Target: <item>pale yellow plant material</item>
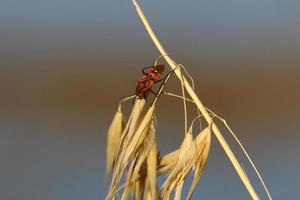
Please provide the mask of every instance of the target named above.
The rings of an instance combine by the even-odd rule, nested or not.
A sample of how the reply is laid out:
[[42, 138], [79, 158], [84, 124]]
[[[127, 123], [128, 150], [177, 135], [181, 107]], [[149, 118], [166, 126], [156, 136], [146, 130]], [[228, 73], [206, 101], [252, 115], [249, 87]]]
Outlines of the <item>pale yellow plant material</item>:
[[142, 199], [144, 192], [145, 188], [146, 176], [143, 176], [139, 175], [142, 176], [135, 181], [134, 181], [133, 185], [134, 184], [133, 196], [134, 200], [138, 200]]
[[159, 161], [158, 168], [158, 175], [160, 175], [164, 174], [168, 172], [170, 172], [171, 169], [173, 169], [177, 162], [179, 155], [179, 149], [178, 149], [176, 150], [175, 150], [162, 157]]
[[[130, 163], [131, 162], [133, 167], [128, 170], [127, 175], [126, 183], [128, 185], [136, 180], [142, 175], [142, 176], [147, 175], [147, 180], [148, 178], [148, 172], [149, 174], [148, 166], [143, 167], [143, 165], [147, 165], [149, 163], [144, 164], [147, 159], [151, 153], [152, 149], [155, 144], [155, 129], [153, 117], [150, 122], [150, 126], [147, 131], [144, 138], [142, 143], [133, 154], [133, 159], [130, 159]], [[124, 193], [128, 192], [125, 187]], [[156, 164], [155, 166], [154, 165], [156, 171]]]
[[[268, 189], [268, 188], [263, 179], [261, 175], [255, 165], [250, 156], [241, 142], [233, 131], [229, 126], [225, 119], [219, 116], [212, 111], [208, 108], [206, 108], [213, 116], [217, 118], [222, 122], [231, 134], [232, 136], [238, 144], [242, 150], [245, 155], [251, 166], [255, 172], [261, 183], [265, 191], [267, 196], [268, 196], [269, 200], [272, 200], [272, 198], [271, 194]], [[244, 169], [246, 176], [247, 176], [246, 172]]]
[[[192, 129], [190, 128], [188, 132], [186, 133], [182, 144], [181, 145], [179, 152], [179, 158], [178, 163], [183, 160], [186, 155], [186, 154], [190, 147], [193, 141]], [[183, 162], [182, 164], [184, 164]]]
[[[189, 130], [185, 135], [184, 139], [179, 150], [178, 160], [177, 160], [176, 164], [172, 170], [171, 168], [171, 172], [165, 181], [162, 187], [162, 194], [164, 199], [169, 199], [171, 193], [178, 183], [180, 181], [177, 179], [181, 179], [180, 175], [181, 169], [182, 171], [186, 163], [183, 161], [187, 160], [185, 159], [187, 152], [192, 144], [193, 138], [192, 133], [190, 128]], [[177, 190], [175, 197], [178, 198], [179, 194], [178, 195], [178, 191], [181, 191], [181, 187], [183, 186], [178, 186]]]
[[[179, 158], [177, 163], [177, 167], [181, 167], [183, 168], [182, 169], [181, 173], [179, 175], [179, 179], [177, 182], [175, 191], [175, 195], [174, 200], [180, 200], [181, 198], [181, 192], [184, 184], [184, 180], [185, 176], [181, 175], [184, 173], [184, 166], [183, 167], [181, 165], [186, 165], [186, 163], [180, 163], [181, 161], [185, 160], [184, 156], [185, 157], [192, 144], [193, 140], [192, 130], [192, 126], [191, 125], [190, 129], [186, 135], [185, 133], [185, 137], [183, 143], [180, 148], [179, 153]], [[184, 101], [185, 103], [185, 100]], [[185, 111], [186, 113], [186, 110]]]
[[126, 182], [126, 185], [123, 192], [121, 200], [125, 200], [127, 199], [129, 194], [134, 190], [133, 186], [135, 185], [129, 183], [131, 183], [130, 181], [131, 173], [129, 172], [132, 172], [135, 166], [135, 158], [131, 163], [131, 164], [128, 170], [127, 176], [127, 180], [130, 180]]
[[212, 124], [212, 129], [216, 137], [220, 143], [222, 147], [235, 169], [249, 193], [253, 200], [258, 200], [260, 199], [253, 187], [251, 183], [231, 149], [218, 128], [213, 122], [213, 121], [206, 109], [196, 94], [194, 90], [190, 85], [186, 79], [180, 72], [178, 68], [176, 63], [170, 58], [152, 29], [152, 28], [142, 10], [136, 0], [132, 0], [132, 1], [141, 20], [144, 25], [146, 30], [157, 48], [163, 57], [170, 66], [174, 71], [179, 80], [184, 83], [184, 85], [188, 93], [195, 103], [198, 109], [200, 110], [208, 124]]
[[[123, 142], [121, 147], [124, 146], [126, 147], [131, 140], [138, 126], [138, 124], [140, 120], [141, 114], [143, 110], [145, 103], [145, 99], [136, 98], [132, 111], [130, 120], [127, 124], [128, 127], [125, 128], [125, 130], [122, 135], [122, 142]], [[120, 151], [122, 150], [121, 148]]]
[[117, 149], [120, 141], [121, 135], [124, 129], [124, 118], [123, 114], [121, 110], [121, 105], [119, 105], [118, 110], [115, 114], [111, 124], [108, 130], [107, 139], [106, 158], [107, 158], [106, 163], [106, 168], [105, 177], [107, 177], [113, 165], [117, 153]]
[[124, 161], [128, 161], [129, 159], [134, 153], [144, 140], [144, 139], [150, 128], [151, 122], [153, 121], [154, 107], [155, 106], [151, 106], [148, 110], [143, 119], [139, 124], [138, 128], [137, 129], [134, 133], [132, 139], [129, 141], [127, 146], [123, 149], [124, 155]]
[[[153, 112], [155, 107], [150, 107], [143, 119], [140, 123], [136, 131], [132, 142], [136, 144], [136, 147], [132, 148], [135, 149], [131, 152], [132, 156], [128, 159], [131, 164], [127, 171], [125, 187], [121, 199], [126, 200], [131, 192], [134, 199], [141, 199], [142, 197], [146, 200], [152, 200], [157, 198], [156, 180], [157, 158], [157, 150], [155, 138], [155, 129], [154, 116]], [[129, 146], [126, 150], [131, 149]], [[139, 137], [139, 139], [135, 139], [135, 137]], [[131, 153], [127, 152], [128, 156]]]
[[[151, 106], [141, 120], [141, 110], [139, 105], [136, 111], [132, 111], [133, 114], [127, 129], [122, 134], [123, 138], [122, 143], [119, 147], [118, 157], [114, 170], [111, 187], [107, 197], [107, 199], [112, 199], [117, 189], [124, 172], [128, 165], [130, 166], [127, 172], [126, 179], [126, 185], [123, 192], [122, 199], [123, 200], [127, 199], [128, 194], [132, 193], [134, 188], [132, 182], [138, 178], [143, 162], [145, 161], [155, 141], [154, 115], [154, 106]], [[132, 109], [134, 110], [136, 106]]]
[[190, 200], [197, 184], [199, 181], [206, 163], [208, 157], [211, 144], [211, 137], [210, 128], [206, 128], [204, 133], [199, 133], [195, 141], [195, 148], [199, 147], [201, 145], [197, 144], [203, 142], [203, 150], [199, 149], [196, 151], [199, 151], [198, 157], [194, 168], [194, 175], [192, 183], [189, 191], [187, 196], [187, 200]]
[[181, 194], [184, 183], [184, 181], [182, 178], [177, 185], [176, 187], [174, 200], [181, 200]]
[[125, 154], [124, 156], [125, 152], [124, 149], [126, 149], [131, 137], [133, 136], [137, 126], [145, 103], [145, 99], [136, 99], [131, 113], [125, 128], [123, 132], [122, 133], [121, 138], [119, 142], [118, 149], [115, 158], [115, 162], [112, 177], [110, 188], [107, 196], [106, 199], [112, 199], [120, 181], [125, 169], [128, 164], [129, 160], [124, 160]]
[[[213, 117], [217, 118], [224, 124], [227, 129], [231, 134], [234, 139], [238, 144], [242, 150], [245, 155], [251, 166], [255, 172], [261, 183], [267, 195], [269, 200], [272, 200], [271, 194], [269, 191], [267, 186], [262, 177], [260, 173], [256, 167], [250, 156], [241, 142], [233, 131], [229, 126], [225, 119], [221, 117], [215, 113], [210, 109], [206, 107], [206, 108], [210, 113]], [[176, 94], [165, 92], [164, 93], [164, 94], [170, 96], [182, 99], [185, 98], [181, 96]], [[186, 98], [185, 99], [189, 102], [195, 103], [193, 100]], [[249, 178], [244, 168], [243, 169], [245, 175], [249, 180]], [[192, 83], [193, 85], [193, 82]]]
[[156, 174], [157, 166], [157, 150], [156, 143], [155, 141], [147, 157], [147, 179], [148, 192], [150, 193], [151, 199], [155, 199], [156, 195], [156, 180], [157, 172]]
[[136, 99], [131, 113], [125, 128], [121, 136], [121, 139], [118, 148], [117, 161], [119, 161], [119, 163], [122, 159], [122, 154], [123, 148], [127, 148], [126, 147], [130, 141], [138, 125], [138, 121], [142, 112], [143, 108], [145, 104], [145, 100], [143, 99]]
[[[176, 164], [168, 176], [161, 189], [162, 191], [162, 198], [168, 200], [173, 190], [176, 188], [175, 195], [176, 199], [180, 199], [182, 187], [184, 181], [187, 175], [193, 167], [197, 170], [198, 165], [197, 167], [197, 163], [201, 163], [201, 170], [203, 170], [204, 164], [206, 162], [210, 145], [210, 131], [209, 127], [207, 127], [197, 135], [193, 142], [189, 146], [189, 147], [182, 156], [178, 156], [178, 160]], [[183, 144], [179, 150], [183, 149]], [[189, 190], [194, 191], [194, 187]], [[198, 173], [200, 177], [201, 174]], [[197, 183], [195, 179], [195, 184]], [[175, 155], [175, 153], [172, 154]], [[198, 178], [198, 176], [195, 177]]]

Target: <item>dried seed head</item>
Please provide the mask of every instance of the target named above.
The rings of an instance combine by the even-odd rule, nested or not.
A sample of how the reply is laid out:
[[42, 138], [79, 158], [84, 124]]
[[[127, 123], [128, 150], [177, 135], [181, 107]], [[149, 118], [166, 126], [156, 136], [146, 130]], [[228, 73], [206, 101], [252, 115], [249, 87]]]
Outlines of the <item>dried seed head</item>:
[[141, 113], [145, 103], [145, 99], [136, 99], [131, 113], [125, 128], [121, 135], [115, 158], [115, 160], [110, 188], [107, 196], [106, 199], [109, 200], [114, 198], [115, 191], [116, 191], [119, 184], [122, 176], [125, 169], [128, 164], [128, 160], [123, 160], [126, 155], [124, 149], [126, 149], [128, 144], [131, 140], [138, 125]]
[[211, 135], [210, 128], [206, 128], [201, 132], [199, 133], [194, 142], [197, 147], [198, 145], [198, 154], [196, 162], [194, 166], [194, 177], [187, 196], [187, 200], [190, 200], [197, 184], [199, 181], [205, 166], [209, 153], [211, 142]]
[[111, 124], [108, 130], [107, 144], [106, 153], [107, 153], [106, 156], [107, 159], [106, 164], [106, 171], [105, 176], [107, 177], [110, 171], [116, 156], [117, 152], [117, 150], [124, 127], [124, 117], [120, 106], [120, 104], [117, 112], [116, 112]]
[[174, 151], [173, 151], [159, 159], [158, 170], [158, 175], [165, 174], [163, 173], [168, 173], [173, 169], [176, 164], [178, 160], [179, 154], [179, 149], [178, 149]]
[[[167, 200], [175, 189], [175, 197], [180, 200], [182, 187], [184, 183], [185, 178], [190, 171], [194, 168], [199, 168], [197, 172], [197, 176], [193, 182], [192, 187], [190, 190], [190, 197], [194, 190], [195, 186], [199, 179], [204, 166], [205, 161], [206, 161], [210, 145], [210, 132], [208, 127], [199, 134], [192, 143], [189, 142], [191, 137], [190, 133], [187, 133], [178, 153], [178, 160], [175, 165], [170, 171], [169, 175], [161, 188], [162, 192], [162, 198]], [[190, 144], [188, 148], [186, 148], [187, 144]]]
[[[118, 155], [114, 169], [111, 186], [108, 195], [106, 199], [112, 199], [118, 189], [121, 179], [126, 168], [128, 169], [126, 178], [126, 182], [123, 193], [122, 199], [126, 199], [128, 195], [134, 191], [134, 183], [139, 177], [139, 175], [142, 169], [141, 167], [150, 152], [155, 141], [154, 116], [154, 106], [151, 106], [147, 111], [145, 115], [141, 121], [140, 117], [141, 111], [139, 106], [135, 104], [136, 110], [132, 110], [132, 115], [126, 127], [124, 132], [122, 134], [122, 138], [119, 146]], [[141, 104], [144, 105], [145, 100], [138, 99], [135, 101], [142, 101]], [[156, 170], [156, 164], [153, 168]], [[156, 171], [155, 175], [156, 178]], [[152, 193], [155, 194], [155, 192]]]
[[151, 199], [155, 199], [156, 195], [156, 181], [157, 171], [156, 173], [157, 167], [157, 150], [156, 143], [155, 141], [147, 157], [147, 179], [148, 192], [150, 193]]

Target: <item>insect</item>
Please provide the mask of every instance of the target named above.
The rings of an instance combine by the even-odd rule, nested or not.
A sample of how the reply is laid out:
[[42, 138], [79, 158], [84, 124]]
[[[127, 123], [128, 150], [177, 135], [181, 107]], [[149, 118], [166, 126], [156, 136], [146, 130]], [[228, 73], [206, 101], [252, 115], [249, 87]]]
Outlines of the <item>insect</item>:
[[142, 69], [143, 74], [137, 82], [136, 89], [136, 95], [140, 98], [145, 98], [149, 91], [155, 94], [151, 89], [154, 84], [162, 80], [160, 78], [164, 71], [165, 67], [164, 65], [157, 65], [148, 67]]

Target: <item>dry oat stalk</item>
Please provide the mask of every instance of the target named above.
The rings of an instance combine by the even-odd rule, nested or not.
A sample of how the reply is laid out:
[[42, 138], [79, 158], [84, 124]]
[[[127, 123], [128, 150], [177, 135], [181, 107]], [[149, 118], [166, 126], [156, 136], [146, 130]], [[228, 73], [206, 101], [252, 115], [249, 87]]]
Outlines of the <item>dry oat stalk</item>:
[[[255, 172], [265, 191], [267, 196], [271, 200], [272, 198], [267, 186], [264, 181], [261, 175], [255, 165], [250, 156], [241, 142], [233, 131], [229, 126], [225, 119], [220, 117], [220, 116], [215, 113], [210, 109], [206, 107], [212, 117], [215, 118], [219, 119], [225, 126], [226, 128], [230, 133], [234, 139], [238, 144], [249, 162], [251, 166]], [[170, 96], [182, 99], [184, 98], [186, 101], [194, 103], [194, 101], [190, 99], [182, 97], [183, 96], [177, 95], [172, 93], [164, 92], [164, 94]], [[245, 172], [245, 173], [247, 177], [246, 171], [243, 169]]]
[[132, 0], [133, 3], [140, 18], [144, 25], [146, 30], [157, 48], [166, 61], [174, 71], [179, 80], [184, 84], [185, 88], [192, 99], [195, 103], [198, 109], [200, 110], [208, 124], [212, 124], [212, 129], [216, 137], [233, 165], [235, 169], [249, 193], [253, 200], [260, 200], [251, 183], [241, 166], [231, 149], [218, 128], [213, 122], [212, 118], [210, 116], [205, 107], [201, 102], [198, 97], [195, 93], [193, 89], [187, 81], [185, 77], [182, 75], [177, 67], [177, 64], [170, 58], [153, 31], [149, 23], [139, 5], [136, 0]]
[[[130, 198], [137, 200], [164, 200], [169, 199], [174, 193], [174, 200], [180, 200], [182, 197], [182, 190], [188, 175], [193, 173], [193, 179], [185, 199], [190, 200], [197, 184], [199, 181], [207, 160], [211, 144], [211, 129], [214, 133], [237, 172], [249, 193], [253, 199], [257, 200], [259, 199], [248, 178], [241, 166], [217, 127], [213, 121], [213, 116], [217, 117], [214, 113], [212, 118], [210, 114], [200, 101], [194, 91], [194, 83], [192, 78], [184, 66], [173, 61], [168, 55], [153, 32], [151, 27], [138, 4], [136, 0], [132, 0], [137, 10], [139, 16], [144, 24], [147, 31], [162, 55], [154, 62], [156, 66], [158, 59], [163, 57], [174, 71], [181, 84], [182, 96], [175, 95], [168, 93], [163, 93], [169, 95], [178, 97], [183, 99], [185, 135], [181, 146], [176, 150], [160, 158], [158, 152], [156, 141], [155, 114], [154, 116], [155, 106], [163, 91], [165, 85], [172, 73], [168, 74], [161, 85], [149, 108], [145, 106], [145, 99], [136, 97], [133, 108], [125, 127], [123, 125], [123, 116], [120, 107], [113, 120], [108, 133], [107, 162], [107, 167], [106, 174], [108, 174], [111, 167], [113, 167], [111, 185], [106, 199], [111, 200], [116, 198], [123, 200]], [[199, 116], [193, 120], [188, 131], [187, 126], [188, 117], [187, 113], [186, 102], [192, 102], [196, 105]], [[200, 116], [204, 118], [208, 125], [205, 129], [201, 130], [197, 136], [193, 139], [193, 123], [198, 118], [202, 128]], [[161, 175], [166, 175], [165, 179], [162, 185], [158, 189], [157, 177]], [[185, 75], [189, 76], [192, 87], [186, 79]], [[135, 97], [131, 96], [121, 101], [123, 102]], [[186, 97], [186, 91], [190, 98]]]

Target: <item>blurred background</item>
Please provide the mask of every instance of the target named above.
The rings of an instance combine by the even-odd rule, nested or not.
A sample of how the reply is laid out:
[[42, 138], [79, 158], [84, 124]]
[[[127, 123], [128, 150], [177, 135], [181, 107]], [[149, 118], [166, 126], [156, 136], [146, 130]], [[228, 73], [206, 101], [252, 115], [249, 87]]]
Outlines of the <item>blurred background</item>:
[[[4, 200], [57, 200], [104, 199], [109, 183], [104, 181], [106, 131], [116, 110], [120, 99], [134, 92], [135, 83], [143, 67], [151, 65], [159, 54], [146, 33], [130, 1], [92, 0], [81, 1], [77, 0], [14, 0], [8, 1], [0, 0], [0, 160], [0, 198]], [[299, 195], [300, 182], [299, 133], [300, 91], [300, 1], [290, 0], [232, 0], [228, 1], [216, 0], [185, 1], [173, 0], [141, 1], [141, 6], [165, 48], [176, 61], [185, 65], [194, 78], [197, 92], [202, 102], [227, 120], [249, 152], [269, 187], [274, 199], [296, 199]], [[217, 140], [213, 137], [211, 152], [205, 171], [195, 193], [195, 199], [251, 199]], [[163, 154], [178, 147], [183, 138], [183, 110], [181, 101], [168, 97], [162, 97], [158, 106], [158, 132], [159, 148]], [[224, 131], [224, 135], [242, 162], [261, 197], [265, 199], [262, 188], [238, 148], [228, 133]], [[174, 76], [168, 84], [167, 91], [180, 92], [178, 82]], [[125, 111], [129, 111], [132, 103], [124, 104]]]

